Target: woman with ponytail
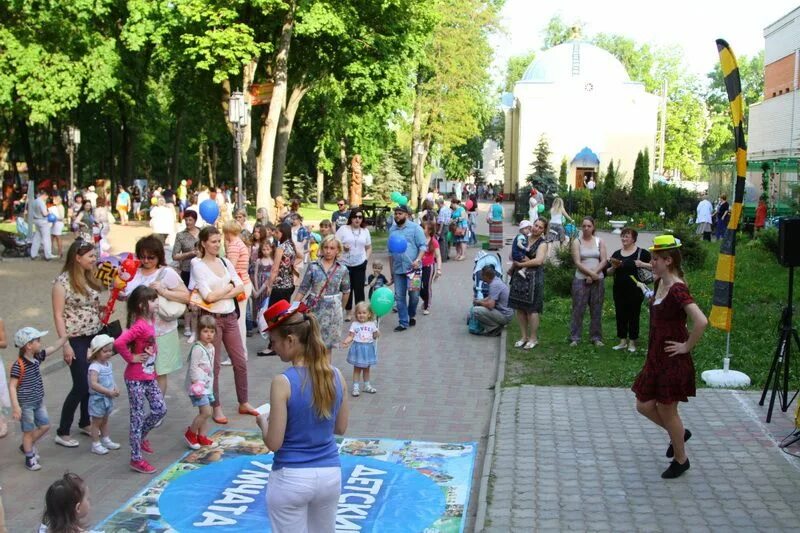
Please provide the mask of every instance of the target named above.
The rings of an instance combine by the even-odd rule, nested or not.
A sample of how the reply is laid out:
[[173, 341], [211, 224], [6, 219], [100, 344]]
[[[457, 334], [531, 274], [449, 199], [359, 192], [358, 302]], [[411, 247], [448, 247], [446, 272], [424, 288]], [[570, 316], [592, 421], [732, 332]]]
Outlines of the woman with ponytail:
[[290, 367], [272, 380], [270, 391], [270, 411], [257, 417], [265, 445], [275, 453], [267, 494], [267, 504], [272, 531], [277, 533], [303, 531], [334, 532], [338, 500], [341, 492], [341, 466], [334, 434], [343, 435], [347, 428], [349, 411], [345, 390], [348, 386], [341, 372], [330, 363], [317, 320], [303, 303], [281, 300], [272, 305], [264, 314], [272, 346], [283, 362], [292, 363]]

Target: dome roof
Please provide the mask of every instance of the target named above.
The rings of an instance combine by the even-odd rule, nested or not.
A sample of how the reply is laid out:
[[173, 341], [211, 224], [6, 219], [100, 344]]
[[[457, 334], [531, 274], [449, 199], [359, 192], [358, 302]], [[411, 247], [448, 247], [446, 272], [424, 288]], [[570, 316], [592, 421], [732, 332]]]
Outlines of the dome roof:
[[625, 68], [620, 61], [607, 51], [586, 42], [578, 41], [572, 41], [547, 49], [529, 65], [522, 78], [521, 82], [532, 82], [547, 83], [567, 81], [576, 79], [594, 82], [629, 83], [630, 79]]
[[600, 161], [598, 156], [588, 147], [584, 147], [580, 152], [578, 152], [572, 160], [570, 164], [580, 167], [596, 167], [600, 165]]

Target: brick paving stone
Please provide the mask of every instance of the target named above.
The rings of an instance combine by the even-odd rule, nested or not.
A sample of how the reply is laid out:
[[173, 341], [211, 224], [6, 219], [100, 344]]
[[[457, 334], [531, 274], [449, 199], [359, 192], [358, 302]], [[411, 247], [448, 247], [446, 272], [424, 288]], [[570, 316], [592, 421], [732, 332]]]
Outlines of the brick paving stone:
[[[796, 496], [800, 487], [800, 462], [778, 450], [776, 442], [793, 430], [793, 406], [789, 413], [774, 412], [772, 424], [764, 424], [765, 409], [757, 405], [760, 393], [704, 389], [680, 410], [686, 424], [694, 433], [687, 447], [693, 467], [679, 480], [662, 480], [659, 473], [669, 465], [664, 453], [668, 436], [636, 413], [633, 394], [626, 389], [522, 386], [501, 391], [492, 472], [505, 489], [510, 483], [513, 513], [534, 510], [536, 531], [554, 530], [629, 531], [796, 531], [800, 512], [796, 511]], [[518, 464], [533, 465], [533, 469], [507, 468]], [[524, 425], [517, 420], [522, 412], [527, 413]], [[800, 454], [800, 446], [794, 446], [792, 451]]]

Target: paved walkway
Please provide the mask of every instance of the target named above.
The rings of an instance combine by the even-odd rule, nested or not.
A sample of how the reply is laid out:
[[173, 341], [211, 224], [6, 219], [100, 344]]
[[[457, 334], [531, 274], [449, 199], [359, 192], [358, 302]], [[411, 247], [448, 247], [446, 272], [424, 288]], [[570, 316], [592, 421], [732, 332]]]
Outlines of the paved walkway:
[[[776, 441], [792, 432], [794, 404], [787, 414], [776, 408], [771, 425], [763, 422], [767, 408], [757, 406], [759, 393], [704, 389], [680, 411], [693, 436], [686, 446], [693, 467], [680, 479], [667, 481], [659, 477], [670, 461], [663, 456], [669, 437], [635, 412], [633, 394], [625, 389], [527, 386], [503, 389], [496, 431], [496, 444], [491, 473], [491, 490], [485, 531], [798, 531], [797, 495], [800, 490], [800, 462], [777, 448]], [[800, 446], [791, 446], [793, 453], [800, 453]]]
[[[398, 322], [393, 313], [382, 319], [379, 364], [374, 370], [372, 382], [380, 391], [374, 395], [364, 394], [353, 400], [348, 435], [451, 442], [477, 440], [481, 445], [476, 465], [467, 530], [470, 531], [477, 504], [477, 492], [492, 401], [500, 339], [467, 335], [465, 319], [471, 300], [471, 261], [445, 263], [443, 278], [434, 285], [434, 301], [432, 315], [417, 315], [418, 325], [400, 334], [391, 331]], [[53, 444], [55, 426], [40, 446], [43, 468], [40, 472], [27, 472], [18, 450], [20, 435], [16, 426], [14, 432], [0, 441], [0, 474], [9, 532], [31, 531], [40, 519], [46, 487], [68, 469], [86, 478], [92, 492], [92, 523], [96, 523], [115, 510], [151, 479], [128, 470], [128, 446], [100, 458], [89, 453], [89, 437], [77, 435], [82, 445], [76, 449], [67, 449]], [[49, 307], [49, 280], [55, 277], [59, 265], [18, 260], [0, 263], [0, 285], [4, 294], [10, 286], [8, 275], [12, 275], [19, 296], [13, 300], [3, 298], [0, 316], [12, 314], [12, 303], [30, 292], [36, 303], [24, 304], [25, 316], [14, 317], [9, 329], [27, 320], [37, 327], [52, 330], [52, 319]], [[196, 411], [182, 391], [183, 373], [178, 371], [171, 379], [167, 397], [168, 413], [164, 425], [152, 433], [151, 439], [157, 453], [147, 458], [161, 470], [176, 460], [187, 450], [180, 437]], [[276, 357], [262, 358], [252, 356], [249, 362], [250, 399], [254, 406], [267, 401], [270, 379], [285, 367]], [[67, 371], [57, 356], [45, 375], [46, 402], [52, 421], [57, 422], [63, 400], [71, 384]], [[255, 428], [254, 419], [234, 414], [232, 371], [224, 368], [221, 383], [222, 396], [232, 428]], [[121, 442], [127, 442], [128, 412], [127, 396], [123, 394], [116, 403], [116, 410], [111, 417], [111, 435]], [[344, 350], [334, 352], [334, 363], [344, 370], [349, 382], [351, 368], [346, 363]], [[253, 354], [264, 346], [260, 338], [250, 338], [247, 343], [249, 353]], [[118, 385], [122, 383], [123, 363], [114, 358], [115, 374]], [[10, 349], [3, 352], [4, 364], [9, 365], [14, 353]], [[132, 229], [125, 233], [130, 237], [147, 230]], [[37, 277], [26, 276], [33, 264]]]

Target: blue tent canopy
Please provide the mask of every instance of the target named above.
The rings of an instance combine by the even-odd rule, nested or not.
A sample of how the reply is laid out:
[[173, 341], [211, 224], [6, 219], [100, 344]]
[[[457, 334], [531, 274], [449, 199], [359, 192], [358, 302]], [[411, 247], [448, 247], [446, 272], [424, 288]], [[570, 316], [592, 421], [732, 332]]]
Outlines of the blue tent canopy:
[[600, 163], [599, 157], [588, 147], [584, 147], [581, 151], [577, 153], [570, 164], [578, 167], [598, 167]]

